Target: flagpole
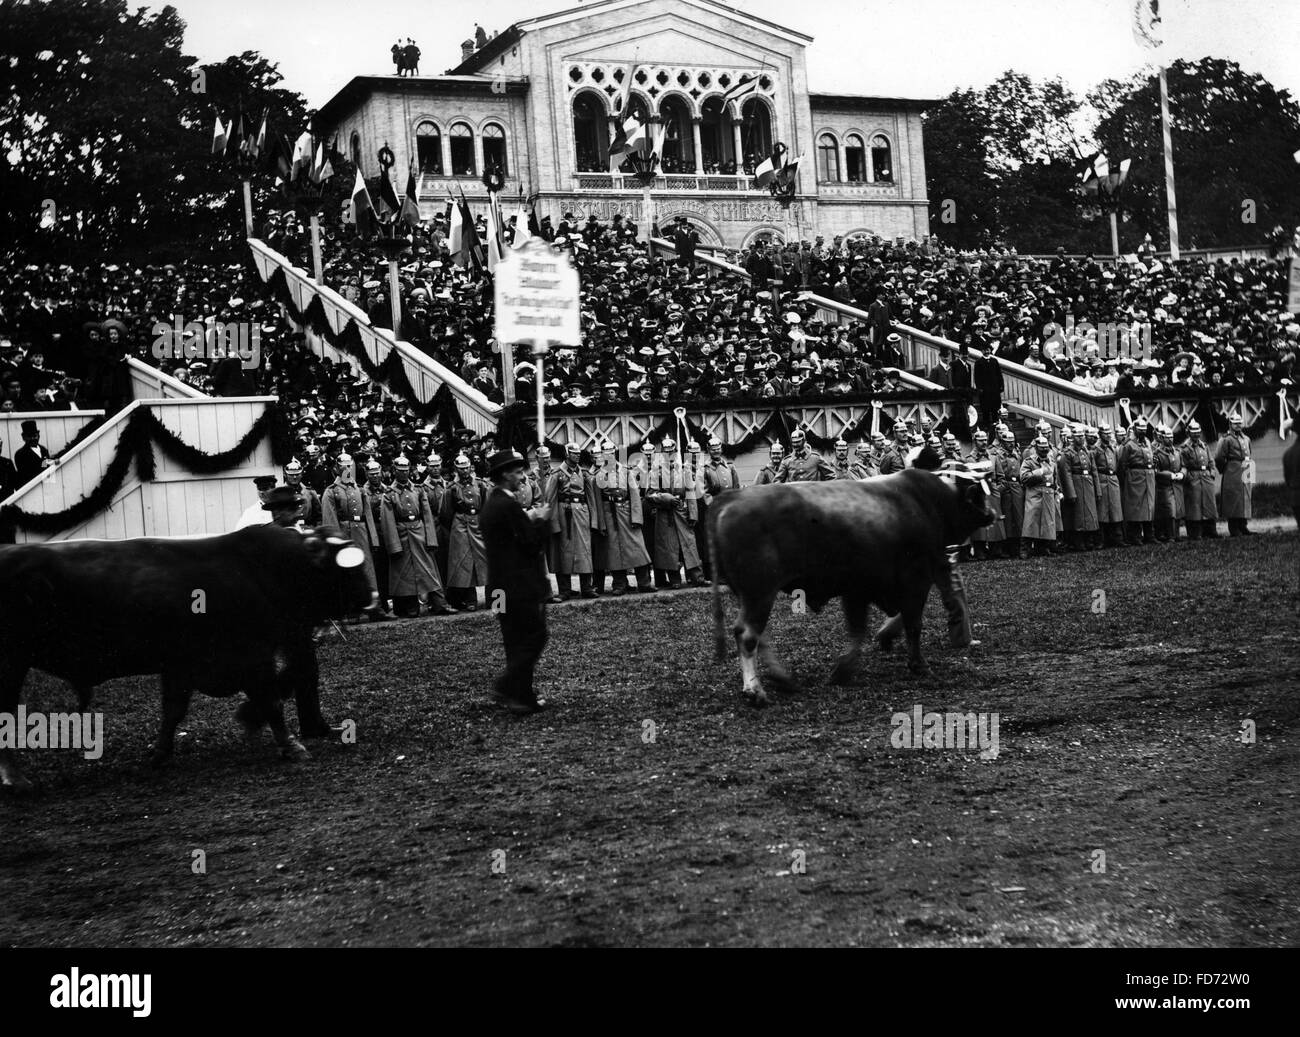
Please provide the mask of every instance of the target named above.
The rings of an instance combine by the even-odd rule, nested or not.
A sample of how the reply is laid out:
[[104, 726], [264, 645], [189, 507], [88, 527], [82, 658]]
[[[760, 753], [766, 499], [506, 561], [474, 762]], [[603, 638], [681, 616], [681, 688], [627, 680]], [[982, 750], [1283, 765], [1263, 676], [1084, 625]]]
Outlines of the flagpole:
[[544, 340], [535, 338], [532, 342], [532, 346], [536, 371], [537, 442], [539, 452], [547, 449], [545, 439], [544, 410], [544, 356], [546, 349], [546, 344]]
[[388, 261], [389, 273], [390, 301], [392, 325], [392, 330], [395, 342], [399, 339], [400, 333], [401, 310], [400, 305], [400, 287], [397, 256], [393, 255]]
[[1168, 219], [1171, 261], [1177, 261], [1180, 257], [1171, 127], [1166, 70], [1162, 64], [1159, 69], [1159, 81], [1164, 157], [1166, 178]]

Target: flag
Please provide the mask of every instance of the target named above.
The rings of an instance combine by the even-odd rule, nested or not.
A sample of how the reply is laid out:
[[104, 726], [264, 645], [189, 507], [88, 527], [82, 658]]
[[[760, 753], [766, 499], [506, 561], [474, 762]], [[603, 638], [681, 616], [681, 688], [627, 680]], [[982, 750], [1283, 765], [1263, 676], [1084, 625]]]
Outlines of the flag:
[[769, 156], [763, 160], [755, 170], [756, 184], [759, 190], [766, 188], [776, 177], [776, 171], [772, 158]]
[[351, 217], [350, 222], [356, 225], [359, 237], [371, 237], [375, 231], [376, 213], [364, 180], [358, 168], [355, 172], [355, 182], [352, 196]]
[[631, 89], [638, 65], [634, 62], [630, 67], [619, 89], [617, 96], [617, 106], [612, 109], [614, 114], [626, 117], [629, 113], [629, 108]]
[[729, 100], [741, 104], [747, 98], [757, 92], [759, 84], [757, 75], [734, 84], [723, 95], [724, 106]]
[[625, 159], [634, 151], [642, 148], [646, 140], [646, 126], [632, 113], [620, 124], [616, 125], [616, 137], [610, 148], [610, 173], [617, 172]]
[[502, 260], [504, 252], [502, 220], [496, 193], [490, 193], [487, 218], [488, 225], [487, 258], [487, 268], [490, 273], [495, 272], [497, 266]]
[[462, 187], [459, 205], [461, 214], [462, 232], [462, 251], [464, 255], [464, 261], [461, 265], [467, 268], [471, 266], [476, 270], [482, 270], [485, 266], [486, 260], [483, 249], [482, 243], [479, 238], [475, 221], [465, 198]]
[[408, 173], [408, 180], [401, 207], [399, 219], [413, 230], [418, 229], [420, 222], [420, 212], [417, 197], [417, 190], [415, 177], [413, 171]]
[[242, 153], [244, 149], [244, 143], [247, 138], [246, 126], [241, 109], [235, 118], [231, 119], [226, 145], [227, 152], [236, 153]]
[[224, 155], [228, 139], [228, 130], [218, 114], [216, 119], [213, 136], [211, 154], [216, 155]]
[[316, 147], [310, 173], [311, 182], [318, 185], [335, 175], [323, 142]]
[[399, 215], [402, 209], [402, 204], [397, 196], [387, 170], [382, 169], [379, 177], [377, 210], [379, 216], [382, 220], [387, 221]]
[[776, 172], [776, 178], [778, 185], [784, 187], [794, 183], [797, 173], [797, 169], [799, 165], [803, 160], [805, 156], [801, 155], [791, 161], [786, 163], [781, 169]]
[[514, 216], [514, 237], [511, 245], [512, 249], [520, 249], [530, 240], [534, 237], [533, 226], [535, 222], [535, 218], [525, 207], [522, 200]]
[[303, 172], [310, 174], [313, 158], [313, 141], [310, 132], [304, 131], [296, 141], [293, 149], [288, 179], [292, 181], [298, 181]]
[[252, 160], [256, 160], [265, 153], [267, 134], [267, 121], [268, 111], [265, 109], [259, 130], [255, 138], [251, 138], [247, 144], [247, 154]]
[[1163, 43], [1159, 29], [1161, 22], [1159, 11], [1159, 0], [1133, 0], [1133, 21], [1132, 26], [1134, 38], [1143, 49], [1157, 50]]
[[449, 218], [448, 249], [453, 262], [463, 268], [465, 265], [462, 245], [464, 236], [463, 219], [461, 209], [449, 195]]

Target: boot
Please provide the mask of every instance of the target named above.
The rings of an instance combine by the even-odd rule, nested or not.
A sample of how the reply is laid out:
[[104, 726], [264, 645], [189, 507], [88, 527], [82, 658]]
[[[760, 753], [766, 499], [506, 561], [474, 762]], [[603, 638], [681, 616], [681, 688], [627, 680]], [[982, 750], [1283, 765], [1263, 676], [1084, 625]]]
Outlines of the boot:
[[651, 572], [651, 567], [647, 565], [639, 567], [634, 570], [636, 578], [638, 591], [642, 593], [653, 593], [658, 589], [655, 587]]
[[573, 586], [572, 574], [560, 573], [557, 576], [558, 596], [561, 602], [567, 601], [573, 598], [575, 594]]
[[593, 599], [598, 596], [597, 592], [593, 589], [593, 577], [589, 572], [584, 574], [579, 574], [579, 584], [581, 597], [585, 599]]
[[601, 596], [604, 592], [606, 571], [602, 570], [595, 570], [592, 575], [593, 579], [592, 589], [594, 592], [595, 596]]

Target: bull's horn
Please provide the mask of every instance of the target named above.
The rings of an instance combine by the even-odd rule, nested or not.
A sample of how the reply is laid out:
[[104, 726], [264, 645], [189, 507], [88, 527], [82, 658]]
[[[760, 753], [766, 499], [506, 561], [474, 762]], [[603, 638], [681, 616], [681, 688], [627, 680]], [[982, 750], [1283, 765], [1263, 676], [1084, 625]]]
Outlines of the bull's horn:
[[338, 551], [335, 560], [338, 566], [345, 569], [355, 568], [363, 564], [365, 560], [364, 552], [356, 546], [347, 546]]

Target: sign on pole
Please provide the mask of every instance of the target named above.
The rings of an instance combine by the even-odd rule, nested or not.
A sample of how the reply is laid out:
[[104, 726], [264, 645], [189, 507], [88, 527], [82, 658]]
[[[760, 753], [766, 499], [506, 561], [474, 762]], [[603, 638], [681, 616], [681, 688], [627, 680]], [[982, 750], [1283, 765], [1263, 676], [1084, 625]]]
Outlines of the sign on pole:
[[550, 345], [580, 346], [581, 342], [579, 314], [579, 276], [568, 255], [554, 249], [541, 238], [533, 238], [518, 250], [511, 250], [498, 264], [494, 275], [495, 311], [495, 332], [498, 343], [531, 342], [536, 363], [537, 431], [539, 448], [545, 447], [544, 404], [544, 353]]
[[499, 342], [540, 342], [546, 344], [577, 346], [581, 344], [579, 314], [579, 277], [567, 254], [553, 250], [545, 240], [534, 238], [518, 250], [512, 250], [499, 262], [495, 275], [496, 336]]

